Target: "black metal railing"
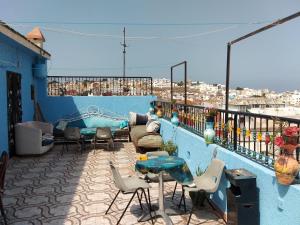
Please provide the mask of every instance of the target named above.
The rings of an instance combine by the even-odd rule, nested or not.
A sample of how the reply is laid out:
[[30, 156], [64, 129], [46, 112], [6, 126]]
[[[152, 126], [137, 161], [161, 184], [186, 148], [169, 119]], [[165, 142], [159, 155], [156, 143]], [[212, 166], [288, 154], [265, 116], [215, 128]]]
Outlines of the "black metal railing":
[[[243, 112], [232, 111], [228, 111], [228, 122], [225, 124], [226, 111], [222, 109], [217, 109], [217, 114], [214, 119], [215, 143], [221, 145], [229, 150], [234, 151], [251, 159], [267, 167], [272, 168], [277, 157], [281, 153], [274, 143], [276, 134], [282, 133], [284, 125], [300, 127], [300, 120], [296, 119], [281, 117], [275, 117], [266, 115]], [[198, 135], [203, 136], [205, 128], [206, 117], [205, 116], [209, 109], [201, 106], [197, 106], [181, 104], [173, 104], [170, 102], [160, 101], [156, 101], [156, 105], [160, 103], [165, 120], [170, 120], [172, 116], [172, 110], [176, 108], [179, 116], [180, 126]], [[299, 149], [294, 154], [299, 163]]]
[[110, 77], [102, 76], [104, 77], [71, 76], [48, 76], [48, 95], [51, 96], [110, 96], [114, 95], [123, 96], [132, 95], [139, 96], [152, 95], [152, 89], [153, 91], [152, 82], [152, 77]]

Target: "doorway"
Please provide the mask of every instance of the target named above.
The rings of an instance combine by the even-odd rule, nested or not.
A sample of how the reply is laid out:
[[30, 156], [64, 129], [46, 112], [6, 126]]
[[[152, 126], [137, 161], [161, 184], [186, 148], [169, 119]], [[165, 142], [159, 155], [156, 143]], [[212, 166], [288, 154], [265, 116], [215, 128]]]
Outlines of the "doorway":
[[15, 155], [15, 134], [14, 130], [15, 124], [21, 122], [22, 120], [22, 113], [21, 92], [21, 75], [17, 73], [11, 72], [7, 72], [7, 102], [8, 124], [8, 143], [10, 157], [11, 156]]

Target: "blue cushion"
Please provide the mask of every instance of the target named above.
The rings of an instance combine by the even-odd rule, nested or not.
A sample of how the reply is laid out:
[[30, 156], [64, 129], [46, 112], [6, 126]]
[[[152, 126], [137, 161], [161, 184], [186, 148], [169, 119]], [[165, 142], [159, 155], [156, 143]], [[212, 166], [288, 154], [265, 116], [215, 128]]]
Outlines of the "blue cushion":
[[55, 141], [53, 140], [49, 139], [46, 139], [42, 140], [42, 146], [46, 146], [51, 144]]
[[114, 127], [119, 128], [121, 125], [121, 123], [125, 125], [124, 121], [122, 120], [114, 120], [109, 118], [101, 117], [88, 117], [90, 118], [79, 119], [81, 120], [73, 121], [68, 123], [68, 127], [72, 127], [87, 128], [106, 127]]
[[120, 124], [119, 128], [122, 129], [126, 128], [127, 126], [128, 128], [128, 121], [124, 120], [125, 121], [121, 121]]

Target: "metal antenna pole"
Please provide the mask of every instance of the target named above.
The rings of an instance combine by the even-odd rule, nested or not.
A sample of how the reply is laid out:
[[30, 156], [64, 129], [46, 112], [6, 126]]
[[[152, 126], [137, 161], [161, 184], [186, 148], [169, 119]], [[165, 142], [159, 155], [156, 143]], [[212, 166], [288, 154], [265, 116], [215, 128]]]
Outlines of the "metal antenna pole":
[[123, 77], [125, 77], [126, 60], [125, 58], [126, 56], [126, 47], [128, 47], [128, 45], [126, 45], [126, 36], [125, 38], [126, 31], [124, 26], [123, 33], [123, 43], [121, 43], [121, 46], [123, 46]]

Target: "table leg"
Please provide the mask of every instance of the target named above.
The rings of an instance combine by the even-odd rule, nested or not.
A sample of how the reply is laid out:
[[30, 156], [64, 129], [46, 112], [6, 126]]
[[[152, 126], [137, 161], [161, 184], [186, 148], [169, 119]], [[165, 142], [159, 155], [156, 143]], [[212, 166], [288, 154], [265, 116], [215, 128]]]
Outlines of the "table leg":
[[[164, 185], [163, 176], [163, 172], [160, 172], [159, 175], [159, 200], [158, 198], [159, 204], [159, 209], [155, 211], [155, 216], [161, 216], [164, 220], [166, 224], [167, 225], [173, 225], [173, 223], [170, 218], [165, 211], [164, 202]], [[147, 215], [143, 215], [140, 219], [139, 217], [139, 221], [145, 221], [150, 219], [150, 215], [149, 214]]]
[[160, 172], [159, 175], [159, 210], [161, 211], [165, 211], [164, 206], [164, 192], [163, 194], [164, 188], [163, 173], [164, 172]]

